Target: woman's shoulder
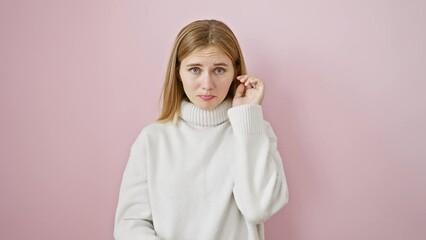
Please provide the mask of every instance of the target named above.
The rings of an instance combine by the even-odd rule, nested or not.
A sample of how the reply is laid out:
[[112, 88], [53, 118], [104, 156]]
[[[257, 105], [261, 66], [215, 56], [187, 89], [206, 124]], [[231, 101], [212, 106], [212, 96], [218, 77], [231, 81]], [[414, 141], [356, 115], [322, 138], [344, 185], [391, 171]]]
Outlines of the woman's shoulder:
[[161, 135], [166, 132], [172, 127], [173, 127], [173, 124], [169, 123], [163, 123], [155, 122], [147, 125], [142, 128], [137, 138], [140, 139], [152, 138]]

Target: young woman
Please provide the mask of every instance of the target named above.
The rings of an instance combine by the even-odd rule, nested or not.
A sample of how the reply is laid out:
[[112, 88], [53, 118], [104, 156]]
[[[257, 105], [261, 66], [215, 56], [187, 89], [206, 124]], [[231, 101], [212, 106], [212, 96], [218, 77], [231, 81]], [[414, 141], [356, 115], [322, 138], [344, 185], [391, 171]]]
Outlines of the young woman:
[[242, 53], [238, 42], [231, 30], [222, 22], [214, 20], [193, 21], [181, 30], [176, 39], [170, 58], [163, 90], [163, 105], [161, 114], [157, 122], [144, 128], [133, 144], [122, 181], [116, 215], [114, 235], [117, 240], [161, 239], [166, 240], [208, 240], [218, 239], [253, 240], [264, 239], [264, 230], [263, 223], [285, 205], [288, 200], [288, 190], [281, 159], [277, 148], [276, 137], [270, 125], [263, 119], [261, 104], [264, 94], [264, 81], [246, 74], [246, 69]]

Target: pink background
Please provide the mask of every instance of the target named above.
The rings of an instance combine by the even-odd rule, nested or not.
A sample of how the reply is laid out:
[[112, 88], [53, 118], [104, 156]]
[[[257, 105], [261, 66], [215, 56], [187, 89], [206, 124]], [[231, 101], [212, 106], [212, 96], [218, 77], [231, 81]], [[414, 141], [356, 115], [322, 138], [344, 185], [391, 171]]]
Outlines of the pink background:
[[282, 154], [290, 189], [290, 203], [266, 224], [267, 240], [319, 240], [342, 239], [418, 240], [426, 238], [426, 103], [426, 27], [426, 1], [387, 0], [351, 1], [326, 0], [268, 1], [162, 1], [40, 0], [36, 1], [2, 0], [0, 4], [0, 116], [0, 226], [1, 240], [50, 239], [75, 240], [112, 239], [113, 221], [120, 182], [131, 144], [142, 127], [156, 118], [159, 111], [159, 97], [168, 57], [174, 39], [179, 29], [195, 19], [215, 18], [225, 21], [234, 31], [241, 43], [250, 73], [266, 80], [267, 88], [264, 104], [264, 114], [274, 127]]

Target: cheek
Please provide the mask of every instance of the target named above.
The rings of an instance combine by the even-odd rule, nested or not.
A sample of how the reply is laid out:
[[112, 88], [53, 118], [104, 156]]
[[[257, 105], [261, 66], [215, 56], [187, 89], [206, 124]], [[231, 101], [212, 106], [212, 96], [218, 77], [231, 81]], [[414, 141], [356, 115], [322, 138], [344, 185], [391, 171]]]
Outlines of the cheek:
[[179, 71], [179, 80], [177, 81], [181, 81], [184, 88], [184, 89], [188, 89], [191, 81], [190, 80], [185, 72], [181, 71]]
[[182, 84], [185, 91], [191, 91], [197, 88], [197, 82], [192, 79], [185, 78], [185, 76], [181, 76], [183, 77], [181, 81], [182, 81]]
[[230, 77], [223, 81], [221, 81], [220, 87], [223, 92], [227, 92], [232, 84], [232, 83], [234, 79], [233, 80], [233, 76]]
[[235, 74], [233, 73], [229, 75], [227, 81], [226, 82], [229, 88], [230, 85], [231, 87], [231, 85], [236, 78], [237, 77], [233, 75]]

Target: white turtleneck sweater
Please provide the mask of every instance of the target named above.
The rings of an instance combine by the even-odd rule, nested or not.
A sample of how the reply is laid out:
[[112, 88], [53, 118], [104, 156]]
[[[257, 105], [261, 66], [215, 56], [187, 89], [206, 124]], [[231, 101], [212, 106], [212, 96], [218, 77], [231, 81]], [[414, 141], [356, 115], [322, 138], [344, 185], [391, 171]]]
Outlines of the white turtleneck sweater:
[[276, 137], [269, 123], [264, 121], [260, 105], [244, 105], [231, 108], [231, 103], [228, 99], [211, 111], [203, 110], [186, 101], [182, 101], [181, 117], [177, 123], [151, 124], [143, 129], [132, 146], [129, 158], [122, 181], [116, 215], [114, 234], [116, 240], [140, 240], [145, 239], [180, 240], [264, 240], [264, 230], [263, 223], [285, 205], [288, 200], [288, 189], [280, 155], [277, 150]]

